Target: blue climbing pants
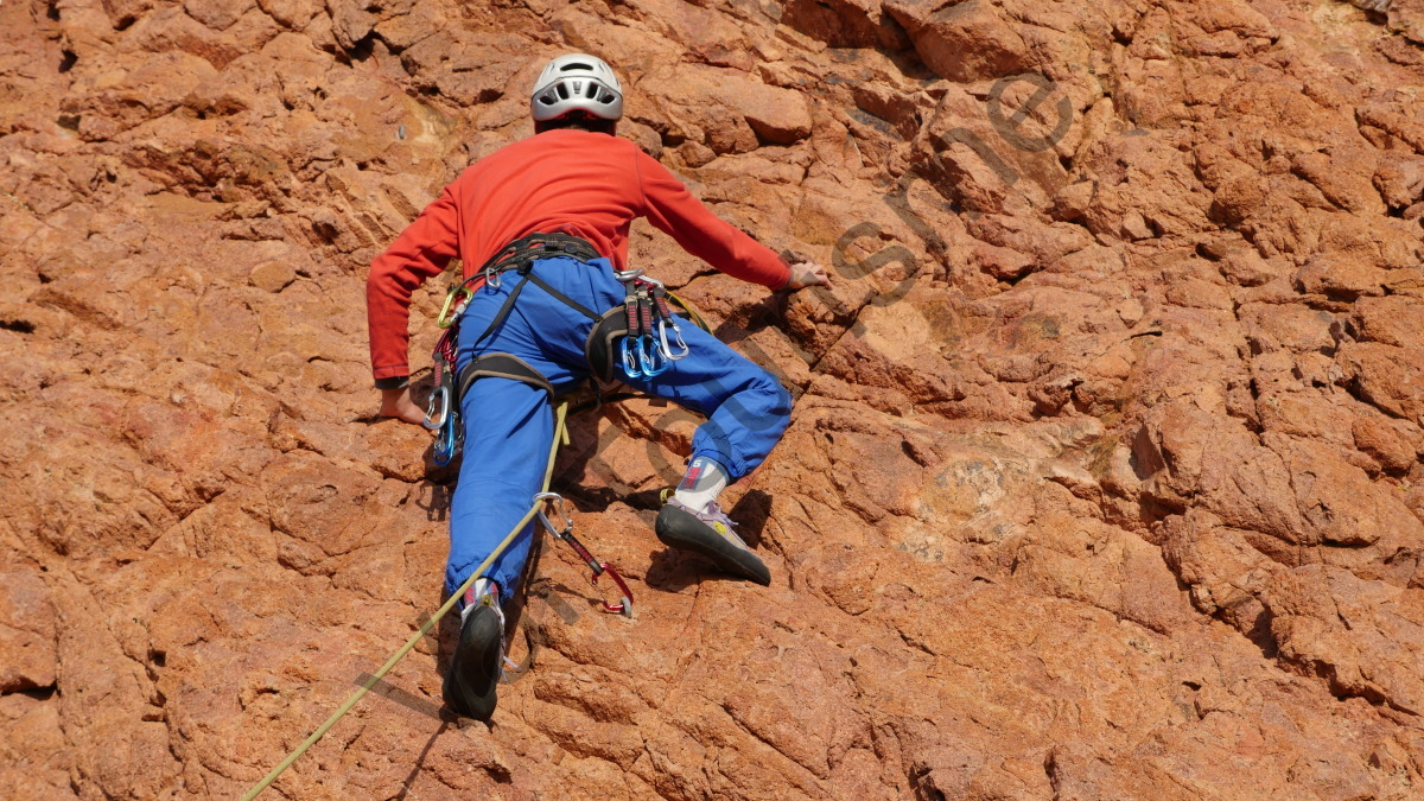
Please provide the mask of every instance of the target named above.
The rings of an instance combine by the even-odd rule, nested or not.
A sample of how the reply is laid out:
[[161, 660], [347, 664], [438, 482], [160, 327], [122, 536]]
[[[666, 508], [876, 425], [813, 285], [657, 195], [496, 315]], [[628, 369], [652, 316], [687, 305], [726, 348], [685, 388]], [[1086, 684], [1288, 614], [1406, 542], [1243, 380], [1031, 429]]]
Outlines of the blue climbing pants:
[[[491, 377], [475, 381], [460, 402], [465, 432], [461, 469], [452, 502], [446, 590], [453, 593], [499, 544], [530, 507], [542, 484], [553, 435], [553, 416], [546, 392], [520, 381]], [[680, 327], [691, 352], [656, 377], [625, 380], [633, 389], [674, 402], [708, 419], [694, 432], [692, 457], [707, 456], [723, 465], [733, 481], [760, 465], [789, 424], [790, 396], [772, 375], [690, 322]], [[590, 375], [583, 347], [594, 322], [529, 281], [501, 326], [478, 343], [479, 353], [502, 352], [514, 354], [541, 372], [560, 393], [571, 390]], [[563, 256], [534, 262], [532, 271], [556, 290], [599, 314], [625, 301], [625, 290], [605, 258], [583, 263]], [[461, 370], [473, 358], [475, 345], [522, 277], [513, 271], [502, 274], [499, 287], [487, 286], [475, 293], [460, 321], [457, 364]], [[499, 584], [503, 601], [511, 601], [529, 556], [534, 523], [529, 524], [485, 574]]]

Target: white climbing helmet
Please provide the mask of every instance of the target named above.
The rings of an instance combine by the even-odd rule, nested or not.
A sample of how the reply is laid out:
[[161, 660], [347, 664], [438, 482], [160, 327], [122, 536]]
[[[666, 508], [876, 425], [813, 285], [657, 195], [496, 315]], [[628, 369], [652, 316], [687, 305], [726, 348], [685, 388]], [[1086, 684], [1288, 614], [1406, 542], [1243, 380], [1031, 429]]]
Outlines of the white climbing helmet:
[[531, 97], [530, 106], [533, 119], [540, 122], [556, 119], [574, 110], [582, 110], [602, 119], [615, 121], [621, 118], [623, 101], [621, 85], [611, 67], [600, 59], [584, 54], [567, 54], [553, 59], [542, 70]]

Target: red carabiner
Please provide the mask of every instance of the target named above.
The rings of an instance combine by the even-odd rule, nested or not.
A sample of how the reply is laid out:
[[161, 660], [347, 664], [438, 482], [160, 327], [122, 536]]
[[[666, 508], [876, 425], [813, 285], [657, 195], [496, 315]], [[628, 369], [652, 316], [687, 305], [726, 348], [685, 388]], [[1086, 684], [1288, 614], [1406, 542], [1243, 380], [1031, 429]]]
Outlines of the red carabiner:
[[601, 602], [605, 611], [611, 613], [632, 617], [632, 593], [621, 577], [610, 563], [598, 563], [600, 570], [591, 574], [590, 583], [596, 587], [599, 576], [604, 573], [608, 574], [622, 594], [620, 603], [611, 604], [606, 601]]

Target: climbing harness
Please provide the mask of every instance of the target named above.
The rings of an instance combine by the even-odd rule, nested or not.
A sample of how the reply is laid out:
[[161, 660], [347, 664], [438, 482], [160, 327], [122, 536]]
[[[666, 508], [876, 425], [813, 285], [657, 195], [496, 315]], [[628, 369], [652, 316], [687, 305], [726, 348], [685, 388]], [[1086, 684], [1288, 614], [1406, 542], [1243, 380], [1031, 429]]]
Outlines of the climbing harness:
[[[531, 271], [537, 260], [565, 256], [586, 264], [600, 257], [593, 245], [579, 237], [558, 233], [535, 233], [510, 243], [470, 277], [450, 287], [436, 323], [443, 331], [432, 353], [435, 384], [428, 405], [425, 425], [437, 432], [432, 458], [439, 467], [453, 462], [463, 446], [464, 427], [460, 419], [461, 400], [472, 382], [482, 377], [499, 377], [520, 381], [544, 390], [552, 400], [556, 393], [552, 385], [538, 370], [512, 354], [497, 352], [480, 354], [457, 373], [456, 365], [460, 321], [471, 300], [480, 288], [500, 289], [504, 275], [513, 270], [520, 278], [473, 346], [474, 350], [502, 326], [529, 281], [595, 323], [585, 342], [585, 357], [592, 375], [605, 385], [616, 382], [615, 365], [627, 378], [652, 378], [666, 371], [672, 362], [686, 357], [690, 350], [682, 335], [679, 318], [685, 318], [706, 331], [710, 328], [691, 306], [641, 270], [614, 272], [627, 291], [625, 303], [599, 315], [562, 293]], [[597, 385], [593, 408], [605, 401]]]
[[547, 292], [596, 321], [599, 317], [556, 290], [530, 271], [538, 259], [566, 256], [585, 263], [599, 257], [595, 248], [583, 239], [565, 234], [536, 233], [510, 243], [473, 275], [453, 286], [447, 294], [437, 321], [442, 333], [432, 353], [435, 386], [430, 398], [424, 425], [437, 432], [432, 457], [437, 466], [445, 466], [455, 459], [463, 447], [464, 427], [460, 418], [460, 402], [471, 383], [481, 377], [496, 376], [528, 383], [546, 391], [552, 399], [555, 393], [551, 384], [533, 367], [512, 354], [498, 352], [478, 355], [457, 374], [456, 367], [460, 319], [480, 287], [500, 288], [502, 274], [513, 269], [522, 277], [485, 331], [476, 339], [475, 348], [503, 324], [527, 281], [532, 281]]
[[[606, 612], [632, 616], [632, 593], [620, 575], [611, 564], [597, 560], [579, 540], [572, 535], [573, 522], [565, 510], [563, 497], [557, 493], [545, 491], [535, 496], [536, 501], [541, 502], [541, 507], [537, 517], [541, 524], [551, 533], [570, 546], [591, 569], [590, 583], [596, 587], [598, 578], [606, 573], [622, 593], [621, 602], [614, 605], [603, 600], [602, 605]], [[542, 503], [546, 500], [554, 502], [557, 508], [559, 516], [563, 518], [564, 525], [562, 529], [556, 527], [544, 513]]]

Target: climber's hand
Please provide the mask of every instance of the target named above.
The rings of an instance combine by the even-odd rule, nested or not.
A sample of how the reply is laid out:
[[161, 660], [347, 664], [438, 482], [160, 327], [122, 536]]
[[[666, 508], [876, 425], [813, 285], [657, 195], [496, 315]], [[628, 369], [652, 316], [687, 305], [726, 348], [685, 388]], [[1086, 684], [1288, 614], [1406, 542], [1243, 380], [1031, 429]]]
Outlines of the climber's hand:
[[791, 274], [788, 282], [783, 288], [789, 290], [794, 290], [812, 286], [830, 286], [830, 279], [825, 267], [819, 263], [807, 261], [801, 261], [790, 265]]
[[426, 415], [412, 400], [409, 386], [398, 389], [381, 390], [381, 405], [378, 413], [380, 417], [393, 417], [409, 423], [422, 425]]

